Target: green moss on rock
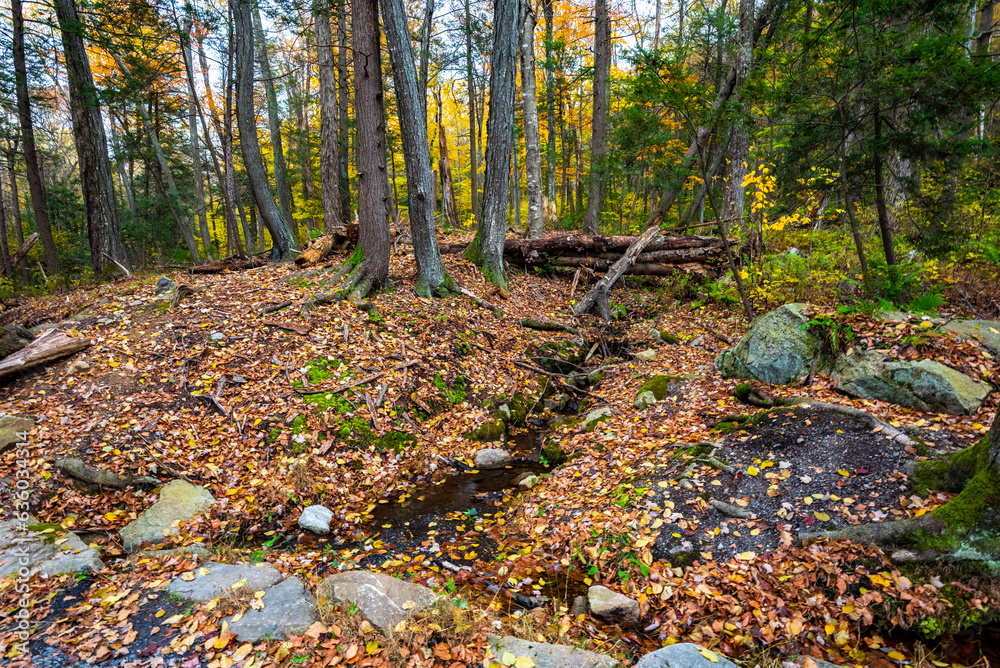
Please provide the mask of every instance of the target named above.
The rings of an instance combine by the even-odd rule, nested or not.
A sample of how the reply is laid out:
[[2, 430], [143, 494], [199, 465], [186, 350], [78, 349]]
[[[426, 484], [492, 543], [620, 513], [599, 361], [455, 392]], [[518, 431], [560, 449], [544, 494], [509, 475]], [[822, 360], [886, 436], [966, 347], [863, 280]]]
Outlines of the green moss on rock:
[[659, 331], [659, 338], [665, 343], [669, 345], [677, 345], [680, 343], [679, 338], [675, 335], [669, 332], [663, 331]]
[[483, 442], [492, 442], [501, 440], [506, 432], [506, 426], [502, 420], [491, 420], [484, 423], [475, 429], [467, 433], [466, 437], [472, 440]]

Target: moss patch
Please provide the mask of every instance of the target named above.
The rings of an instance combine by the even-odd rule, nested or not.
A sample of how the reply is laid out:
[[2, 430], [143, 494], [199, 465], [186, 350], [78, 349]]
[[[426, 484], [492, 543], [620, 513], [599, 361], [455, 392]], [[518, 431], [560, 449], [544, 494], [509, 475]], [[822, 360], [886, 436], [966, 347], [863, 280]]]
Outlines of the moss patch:
[[679, 338], [675, 335], [669, 332], [661, 331], [659, 335], [660, 340], [669, 345], [677, 345], [680, 343]]
[[458, 375], [453, 383], [447, 384], [439, 371], [435, 376], [434, 381], [434, 385], [438, 390], [440, 395], [449, 403], [453, 405], [457, 405], [465, 402], [467, 398], [466, 379], [465, 375]]
[[490, 420], [471, 431], [466, 434], [466, 438], [482, 442], [492, 442], [501, 440], [506, 431], [506, 426], [502, 420]]
[[671, 388], [671, 383], [678, 381], [681, 377], [669, 375], [656, 375], [647, 380], [639, 390], [636, 397], [648, 391], [654, 395], [657, 401], [661, 401], [669, 395]]

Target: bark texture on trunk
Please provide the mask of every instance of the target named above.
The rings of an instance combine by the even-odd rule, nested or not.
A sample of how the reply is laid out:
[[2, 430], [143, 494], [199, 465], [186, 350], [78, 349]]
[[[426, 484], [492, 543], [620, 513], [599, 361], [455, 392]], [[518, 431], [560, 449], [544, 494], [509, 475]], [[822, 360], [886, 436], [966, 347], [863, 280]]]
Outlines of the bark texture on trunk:
[[337, 62], [338, 74], [338, 149], [340, 161], [340, 169], [339, 173], [342, 217], [346, 224], [352, 217], [349, 170], [349, 138], [347, 120], [350, 94], [348, 86], [349, 77], [348, 70], [349, 52], [347, 46], [346, 0], [338, 0], [338, 39], [339, 45]]
[[587, 208], [583, 220], [583, 228], [585, 232], [595, 234], [599, 232], [600, 215], [602, 206], [607, 153], [606, 128], [608, 105], [608, 82], [611, 62], [611, 34], [607, 0], [596, 0], [595, 11], [595, 50], [594, 65], [592, 137], [591, 144], [591, 165]]
[[33, 128], [27, 79], [24, 40], [24, 26], [21, 0], [11, 0], [13, 20], [13, 36], [12, 47], [18, 115], [30, 194], [37, 228], [45, 252], [47, 272], [51, 277], [61, 271], [61, 263], [51, 230], [46, 195], [40, 169]]
[[240, 132], [242, 154], [250, 186], [263, 221], [271, 235], [273, 244], [272, 257], [283, 259], [289, 258], [292, 249], [293, 239], [270, 189], [260, 150], [257, 132], [253, 93], [253, 61], [254, 40], [252, 0], [230, 0], [233, 14], [235, 62], [236, 111]]
[[407, 196], [414, 255], [417, 267], [416, 292], [423, 297], [446, 296], [454, 293], [454, 286], [443, 266], [437, 242], [434, 218], [434, 178], [430, 158], [425, 107], [416, 72], [407, 24], [406, 10], [402, 0], [381, 0], [386, 38], [391, 61], [407, 180]]
[[[195, 201], [201, 239], [206, 255], [210, 252], [212, 241], [208, 226], [202, 176], [202, 166], [198, 128], [198, 113], [197, 96], [194, 86], [193, 77], [188, 77], [188, 112], [189, 140], [191, 153]], [[191, 62], [192, 53], [189, 35], [191, 27], [191, 20], [187, 18], [185, 34], [182, 38], [183, 57], [186, 64]]]
[[426, 7], [421, 31], [420, 54], [418, 85], [420, 103], [426, 120], [427, 110], [428, 72], [429, 56], [433, 25], [433, 16], [435, 8], [434, 0], [426, 0]]
[[465, 0], [466, 55], [467, 83], [469, 103], [470, 168], [470, 176], [471, 212], [474, 219], [481, 220], [478, 203], [478, 192], [479, 188], [478, 177], [479, 168], [476, 129], [477, 124], [476, 103], [476, 92], [473, 72], [472, 47], [472, 30], [470, 5], [469, 0]]
[[745, 124], [749, 115], [749, 109], [741, 95], [751, 63], [752, 53], [753, 0], [740, 0], [738, 31], [735, 61], [733, 67], [735, 74], [734, 91], [740, 111], [736, 118], [729, 147], [728, 177], [726, 181], [724, 190], [721, 225], [738, 224], [744, 218], [745, 190], [743, 183], [747, 173], [747, 162], [749, 158], [750, 134]]
[[8, 229], [6, 212], [7, 206], [3, 183], [2, 170], [0, 170], [0, 260], [2, 260], [2, 265], [3, 275], [7, 276], [11, 274], [13, 268], [8, 243]]
[[507, 203], [515, 113], [516, 71], [519, 13], [517, 0], [494, 0], [494, 36], [491, 57], [490, 93], [485, 160], [486, 166], [484, 181], [481, 220], [474, 239], [465, 256], [480, 266], [486, 280], [506, 290], [506, 276], [504, 268], [503, 249], [507, 225]]
[[334, 62], [332, 37], [329, 6], [325, 0], [317, 0], [313, 8], [318, 54], [318, 69], [320, 92], [320, 172], [321, 192], [324, 220], [324, 233], [330, 234], [346, 225], [343, 214], [339, 180], [340, 160], [337, 132], [336, 72]]
[[254, 1], [252, 15], [253, 26], [257, 48], [256, 52], [266, 95], [270, 137], [272, 147], [275, 184], [282, 220], [291, 233], [297, 247], [301, 247], [301, 239], [298, 224], [293, 220], [291, 207], [292, 197], [281, 132], [281, 119], [277, 101], [275, 79], [271, 68], [267, 43], [260, 16], [259, 5]]
[[547, 121], [547, 144], [546, 159], [547, 177], [545, 185], [546, 195], [549, 202], [554, 203], [555, 199], [556, 164], [555, 119], [555, 88], [553, 38], [554, 6], [555, 0], [541, 0], [545, 21], [545, 86]]
[[127, 269], [130, 264], [120, 232], [117, 207], [106, 138], [99, 100], [83, 38], [84, 26], [78, 15], [74, 0], [55, 0], [54, 4], [61, 34], [69, 84], [70, 105], [78, 163], [87, 214], [91, 259], [95, 274], [100, 276], [116, 262]]
[[540, 135], [536, 87], [534, 34], [536, 25], [536, 17], [529, 0], [523, 0], [520, 39], [521, 87], [525, 137], [526, 159], [526, 187], [528, 204], [527, 237], [532, 238], [540, 237], [544, 233]]

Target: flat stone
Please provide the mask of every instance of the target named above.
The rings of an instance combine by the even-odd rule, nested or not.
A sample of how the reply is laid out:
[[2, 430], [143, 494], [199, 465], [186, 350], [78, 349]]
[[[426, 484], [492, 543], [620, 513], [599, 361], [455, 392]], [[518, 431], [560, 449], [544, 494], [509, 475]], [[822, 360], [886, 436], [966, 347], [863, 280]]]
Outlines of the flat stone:
[[[0, 523], [0, 578], [16, 574], [23, 568], [27, 568], [29, 577], [38, 573], [46, 577], [61, 573], [79, 572], [84, 570], [99, 571], [104, 567], [97, 550], [89, 547], [74, 533], [60, 529], [44, 533], [29, 531], [22, 531], [22, 524], [17, 520], [13, 519]], [[34, 517], [29, 517], [28, 526], [38, 524]]]
[[204, 559], [211, 557], [211, 551], [203, 545], [196, 544], [188, 546], [176, 548], [153, 550], [143, 550], [138, 554], [153, 558], [169, 556], [189, 556]]
[[701, 648], [697, 645], [690, 643], [679, 643], [665, 647], [643, 656], [634, 668], [738, 668], [735, 664], [716, 652], [712, 652], [717, 660], [713, 661], [701, 653]]
[[602, 407], [589, 412], [579, 425], [587, 432], [592, 431], [598, 424], [611, 418], [612, 412], [609, 407]]
[[634, 355], [634, 359], [639, 362], [651, 362], [657, 358], [657, 353], [654, 349], [649, 349], [637, 353]]
[[141, 548], [144, 543], [161, 543], [167, 536], [178, 533], [177, 522], [189, 520], [208, 509], [216, 500], [205, 488], [193, 485], [183, 480], [174, 480], [162, 486], [158, 501], [122, 529], [120, 533], [126, 551], [133, 552]]
[[571, 646], [534, 642], [509, 636], [503, 637], [489, 636], [488, 641], [491, 654], [486, 657], [486, 665], [490, 665], [492, 660], [501, 659], [505, 653], [509, 652], [516, 657], [524, 657], [532, 660], [536, 668], [616, 668], [621, 664], [611, 657], [597, 653], [582, 650]]
[[995, 355], [1000, 354], [1000, 322], [983, 320], [952, 320], [945, 324], [942, 329], [951, 332], [964, 339], [976, 341]]
[[320, 535], [325, 535], [330, 533], [330, 522], [334, 515], [332, 511], [320, 505], [312, 505], [305, 508], [302, 512], [298, 521], [298, 525], [304, 529]]
[[238, 636], [239, 641], [255, 643], [263, 639], [283, 640], [290, 634], [300, 634], [319, 619], [315, 598], [298, 578], [291, 577], [267, 589], [261, 600], [263, 608], [259, 610], [252, 609], [246, 610], [241, 618], [235, 621], [230, 620], [229, 629]]
[[[221, 595], [233, 589], [233, 585], [245, 580], [245, 586], [254, 591], [266, 590], [282, 580], [281, 572], [269, 565], [234, 565], [208, 562], [202, 567], [195, 570], [194, 580], [187, 581], [178, 576], [165, 588], [170, 592], [187, 599], [195, 601], [206, 601]], [[207, 569], [208, 573], [203, 573], [203, 569]]]
[[587, 597], [591, 614], [596, 618], [625, 627], [638, 624], [640, 617], [640, 606], [638, 602], [628, 597], [600, 585], [594, 585], [589, 588]]
[[513, 464], [514, 458], [506, 450], [499, 448], [487, 448], [477, 452], [475, 459], [474, 467], [481, 470], [498, 469]]
[[14, 447], [19, 443], [25, 440], [23, 437], [35, 424], [33, 420], [26, 417], [13, 415], [3, 415], [0, 419], [0, 453]]
[[428, 588], [383, 574], [360, 570], [337, 573], [326, 578], [317, 589], [317, 597], [320, 608], [338, 604], [353, 603], [371, 624], [384, 633], [389, 633], [400, 622], [429, 607], [446, 604], [448, 600]]

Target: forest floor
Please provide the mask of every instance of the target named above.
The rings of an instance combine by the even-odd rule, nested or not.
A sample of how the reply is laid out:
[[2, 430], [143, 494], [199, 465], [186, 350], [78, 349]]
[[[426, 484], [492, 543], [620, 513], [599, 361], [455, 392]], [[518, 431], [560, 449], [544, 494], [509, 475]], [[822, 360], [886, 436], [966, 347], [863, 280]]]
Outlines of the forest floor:
[[[31, 301], [0, 320], [30, 325], [78, 316], [63, 330], [95, 341], [82, 353], [7, 381], [0, 391], [0, 412], [35, 416], [31, 439], [34, 515], [100, 544], [106, 568], [97, 574], [33, 580], [31, 594], [38, 664], [218, 666], [283, 665], [407, 665], [417, 655], [438, 666], [479, 665], [490, 632], [580, 646], [631, 661], [673, 639], [699, 643], [749, 666], [778, 666], [781, 658], [803, 654], [841, 664], [879, 667], [999, 665], [1000, 630], [986, 624], [1000, 606], [1000, 581], [949, 564], [936, 569], [899, 565], [877, 549], [842, 543], [795, 546], [799, 531], [920, 515], [947, 501], [950, 495], [916, 496], [909, 490], [903, 465], [919, 456], [850, 418], [808, 405], [777, 409], [728, 434], [712, 428], [728, 416], [748, 412], [713, 366], [713, 359], [746, 331], [740, 312], [712, 304], [693, 310], [651, 282], [628, 279], [611, 295], [624, 312], [613, 324], [571, 318], [569, 278], [516, 273], [509, 296], [492, 292], [476, 269], [455, 255], [444, 258], [452, 278], [505, 311], [504, 318], [464, 297], [433, 301], [414, 296], [409, 250], [392, 257], [392, 289], [373, 298], [377, 311], [365, 312], [346, 302], [300, 311], [327, 275], [284, 264], [209, 276], [167, 275], [195, 290], [176, 307], [154, 295], [155, 275]], [[447, 630], [432, 621], [415, 622], [408, 634], [386, 639], [346, 612], [291, 640], [248, 646], [220, 635], [224, 606], [183, 606], [159, 592], [172, 577], [198, 568], [189, 558], [126, 555], [116, 532], [150, 505], [150, 491], [83, 487], [53, 469], [55, 458], [73, 456], [115, 473], [187, 479], [210, 490], [219, 502], [181, 529], [175, 544], [205, 543], [226, 563], [264, 561], [314, 587], [337, 569], [362, 567], [401, 576], [467, 601]], [[997, 409], [997, 394], [973, 417], [930, 414], [840, 396], [823, 375], [806, 387], [786, 388], [790, 395], [860, 408], [942, 449], [958, 449], [981, 439]], [[1000, 364], [967, 342], [923, 335], [919, 323], [884, 322], [859, 313], [849, 317], [860, 340], [906, 357], [934, 358], [971, 373], [996, 375]], [[448, 462], [471, 464], [484, 444], [467, 436], [520, 395], [534, 410], [526, 425], [503, 436], [522, 461], [514, 468], [471, 474]], [[596, 582], [640, 601], [643, 621], [633, 629], [569, 615], [570, 604]], [[334, 510], [331, 535], [318, 537], [296, 526], [301, 509], [313, 503]], [[586, 388], [568, 389], [564, 377], [534, 372], [539, 367], [602, 369], [603, 380]], [[640, 411], [633, 404], [640, 386], [658, 373], [671, 376], [668, 398]], [[0, 645], [10, 641], [9, 615], [20, 595], [8, 579], [0, 583]], [[535, 331], [518, 324], [520, 318], [562, 322], [580, 333]], [[360, 381], [382, 374], [343, 392], [305, 395], [298, 391]], [[14, 455], [0, 455], [0, 479], [14, 480]], [[579, 419], [604, 406], [609, 414], [589, 431]], [[530, 490], [514, 484], [524, 470], [542, 475]], [[709, 498], [745, 510], [743, 519], [721, 513]], [[651, 339], [651, 327], [678, 336], [677, 346]], [[653, 348], [657, 358], [641, 363], [632, 354]], [[709, 454], [733, 467], [728, 473], [706, 461]], [[3, 665], [31, 665], [14, 651]], [[263, 315], [261, 309], [288, 301], [290, 307]], [[10, 485], [0, 485], [8, 509]]]

